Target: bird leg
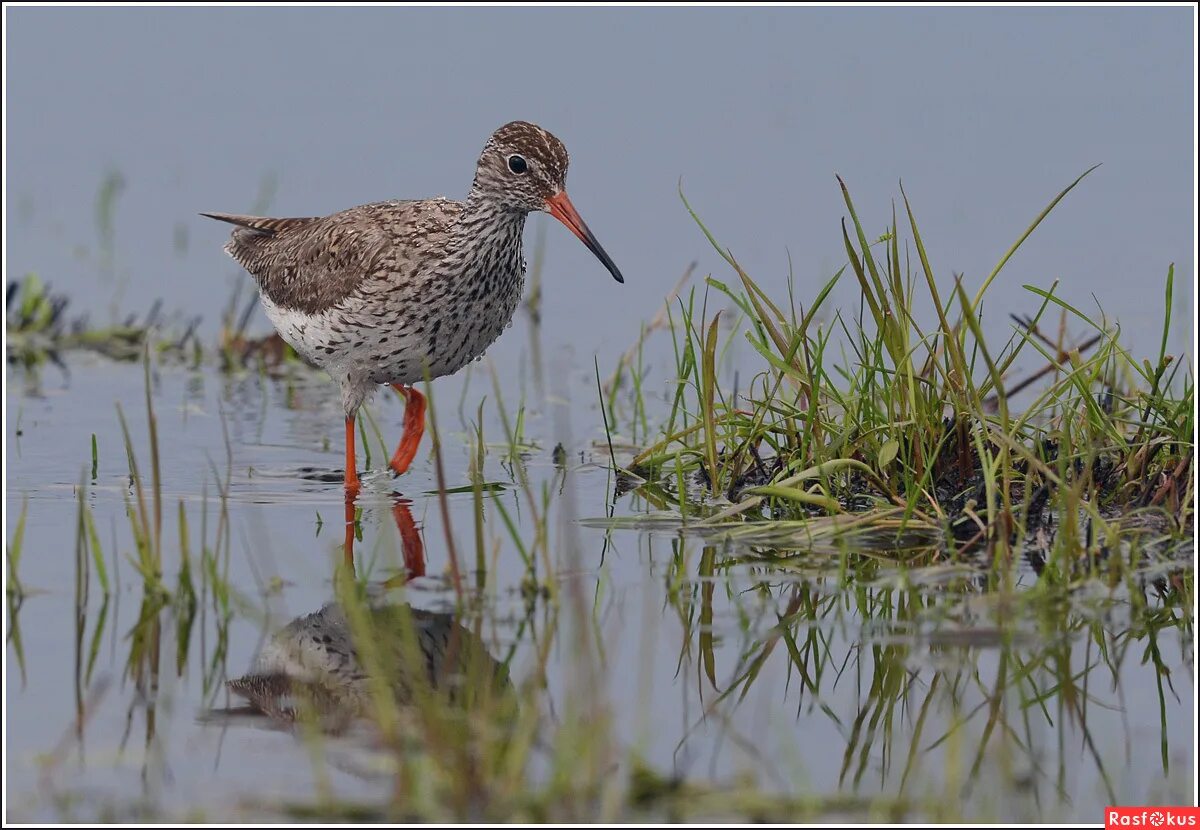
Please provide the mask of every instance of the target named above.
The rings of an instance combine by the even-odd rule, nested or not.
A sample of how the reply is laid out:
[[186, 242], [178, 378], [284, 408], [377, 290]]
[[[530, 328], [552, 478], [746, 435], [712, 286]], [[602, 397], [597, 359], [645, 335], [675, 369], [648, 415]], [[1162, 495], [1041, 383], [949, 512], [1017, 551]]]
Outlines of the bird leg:
[[352, 414], [345, 419], [345, 461], [344, 484], [348, 502], [352, 502], [359, 490], [360, 483], [356, 469], [355, 452], [355, 418]]
[[344, 477], [345, 499], [345, 514], [344, 561], [352, 575], [354, 572], [355, 510], [355, 499], [358, 494], [360, 485], [356, 469], [355, 450], [355, 418], [351, 416], [345, 420], [346, 459]]
[[396, 476], [402, 474], [407, 470], [415, 456], [424, 431], [425, 413], [425, 397], [415, 388], [392, 383], [393, 388], [406, 400], [403, 436], [389, 464]]
[[407, 502], [401, 501], [396, 501], [392, 508], [393, 517], [401, 537], [405, 568], [409, 579], [425, 575], [425, 560], [422, 540]]

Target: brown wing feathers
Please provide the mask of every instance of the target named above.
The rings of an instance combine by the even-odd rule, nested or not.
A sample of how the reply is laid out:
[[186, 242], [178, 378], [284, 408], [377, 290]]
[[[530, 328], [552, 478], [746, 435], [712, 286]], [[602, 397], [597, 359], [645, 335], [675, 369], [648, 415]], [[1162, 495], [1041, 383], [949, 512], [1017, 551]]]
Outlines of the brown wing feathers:
[[313, 314], [334, 306], [348, 296], [362, 279], [370, 273], [387, 240], [373, 221], [369, 210], [360, 208], [323, 218], [272, 218], [216, 213], [200, 214], [236, 226], [224, 250], [255, 278], [263, 294], [278, 306]]

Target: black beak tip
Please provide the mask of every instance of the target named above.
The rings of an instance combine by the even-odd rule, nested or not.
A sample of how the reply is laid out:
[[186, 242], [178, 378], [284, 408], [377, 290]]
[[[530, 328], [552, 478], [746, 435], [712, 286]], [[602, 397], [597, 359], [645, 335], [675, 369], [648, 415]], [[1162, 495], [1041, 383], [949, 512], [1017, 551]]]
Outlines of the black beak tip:
[[614, 268], [612, 271], [612, 275], [617, 282], [624, 285], [625, 280], [620, 272]]

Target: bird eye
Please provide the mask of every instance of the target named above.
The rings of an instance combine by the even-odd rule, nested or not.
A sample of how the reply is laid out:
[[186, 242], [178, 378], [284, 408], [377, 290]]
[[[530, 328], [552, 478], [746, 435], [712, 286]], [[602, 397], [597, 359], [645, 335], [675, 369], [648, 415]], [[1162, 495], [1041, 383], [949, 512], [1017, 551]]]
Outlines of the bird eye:
[[520, 155], [515, 154], [508, 157], [508, 165], [510, 170], [516, 174], [523, 174], [527, 172], [528, 167], [525, 158]]

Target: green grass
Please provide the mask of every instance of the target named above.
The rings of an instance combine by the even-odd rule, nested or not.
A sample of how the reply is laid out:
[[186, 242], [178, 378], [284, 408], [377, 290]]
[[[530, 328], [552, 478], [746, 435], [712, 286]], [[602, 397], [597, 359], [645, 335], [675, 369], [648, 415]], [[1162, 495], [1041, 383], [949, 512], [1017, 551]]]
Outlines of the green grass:
[[69, 314], [70, 298], [54, 291], [35, 273], [28, 273], [19, 281], [10, 282], [6, 289], [6, 315], [7, 351], [9, 362], [21, 367], [29, 380], [36, 382], [45, 364], [52, 364], [67, 372], [63, 356], [72, 351], [94, 352], [117, 361], [132, 362], [140, 360], [147, 343], [164, 359], [182, 363], [196, 359], [203, 350], [194, 332], [200, 320], [161, 320], [157, 303], [141, 320], [135, 314], [109, 326], [94, 326], [86, 314], [73, 317]]
[[[898, 222], [894, 205], [886, 231], [871, 242], [845, 184], [841, 186], [849, 219], [841, 228], [848, 262], [798, 309], [792, 285], [786, 298], [773, 298], [743, 270], [693, 212], [698, 225], [735, 273], [734, 286], [709, 276], [704, 292], [681, 296], [672, 315], [676, 376], [661, 430], [626, 463], [627, 470], [673, 501], [679, 515], [700, 514], [729, 531], [757, 522], [794, 522], [799, 531], [811, 522], [845, 516], [856, 529], [901, 515], [897, 532], [940, 530], [944, 555], [953, 558], [982, 550], [995, 562], [1037, 547], [1054, 579], [1088, 556], [1105, 559], [1128, 525], [1152, 522], [1165, 534], [1183, 540], [1193, 524], [1194, 382], [1190, 366], [1166, 353], [1174, 290], [1174, 266], [1167, 268], [1161, 346], [1153, 359], [1138, 360], [1122, 345], [1118, 322], [1089, 317], [1049, 289], [1025, 285], [1034, 313], [1014, 326], [1006, 342], [987, 342], [982, 331], [985, 294], [1023, 241], [1083, 176], [1057, 195], [1006, 253], [971, 298], [960, 277], [939, 281], [927, 255], [914, 212], [902, 191], [904, 222]], [[744, 338], [752, 348], [752, 380], [736, 393], [718, 375], [718, 353]], [[842, 279], [855, 279], [863, 302], [853, 317], [825, 306], [833, 288]], [[1045, 362], [1036, 386], [1012, 374], [1018, 358]], [[740, 322], [723, 334], [713, 296], [726, 298]], [[646, 406], [635, 388], [629, 407], [635, 424]], [[1051, 526], [1049, 541], [1030, 536]], [[926, 325], [920, 309], [933, 309]], [[1009, 394], [1027, 388], [1019, 402]], [[1042, 333], [1052, 323], [1057, 337]]]

